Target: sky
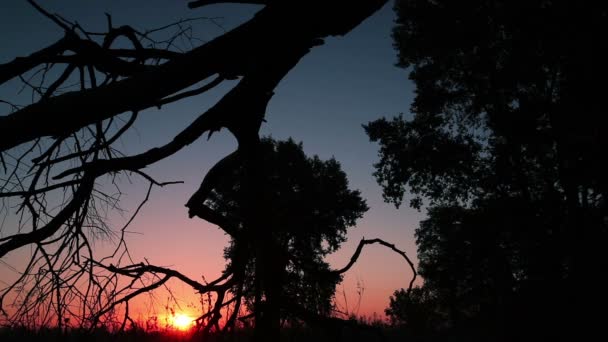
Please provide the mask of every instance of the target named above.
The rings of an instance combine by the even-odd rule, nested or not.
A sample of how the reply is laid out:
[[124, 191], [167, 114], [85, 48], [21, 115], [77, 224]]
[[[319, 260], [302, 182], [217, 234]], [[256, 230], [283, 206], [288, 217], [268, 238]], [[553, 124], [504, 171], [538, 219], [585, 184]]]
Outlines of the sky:
[[[396, 56], [390, 35], [394, 19], [391, 1], [386, 6], [346, 36], [329, 38], [324, 45], [314, 48], [287, 76], [276, 89], [269, 105], [261, 134], [280, 139], [292, 138], [302, 142], [306, 153], [325, 159], [333, 157], [340, 162], [348, 177], [351, 188], [360, 190], [370, 209], [355, 227], [351, 228], [342, 249], [326, 259], [337, 269], [346, 264], [361, 238], [381, 238], [394, 244], [415, 260], [414, 230], [424, 214], [403, 206], [399, 209], [382, 201], [381, 189], [373, 177], [373, 165], [378, 159], [378, 146], [370, 142], [361, 125], [384, 116], [390, 117], [408, 112], [414, 93], [414, 87], [407, 77], [407, 71], [395, 66]], [[224, 130], [209, 140], [203, 138], [174, 155], [148, 168], [146, 172], [162, 181], [185, 181], [181, 184], [154, 189], [150, 199], [129, 228], [128, 240], [131, 252], [136, 261], [146, 259], [155, 264], [173, 267], [194, 278], [211, 280], [218, 276], [224, 267], [223, 250], [228, 240], [219, 229], [199, 219], [189, 219], [184, 205], [207, 171], [215, 162], [235, 149], [237, 142]], [[144, 1], [96, 0], [76, 1], [39, 1], [51, 12], [57, 12], [91, 30], [104, 30], [106, 21], [104, 11], [111, 14], [115, 26], [128, 24], [142, 30], [160, 26], [183, 18], [203, 16], [216, 19], [196, 22], [194, 33], [203, 40], [208, 40], [246, 20], [258, 7], [243, 5], [217, 5], [189, 11], [185, 1], [151, 0]], [[400, 256], [381, 246], [367, 246], [358, 262], [347, 274], [336, 295], [342, 309], [360, 315], [383, 315], [393, 291], [408, 286], [411, 275], [410, 269]], [[200, 96], [167, 106], [160, 110], [148, 110], [142, 113], [133, 131], [121, 139], [119, 146], [127, 153], [137, 153], [165, 143], [211, 105], [235, 83], [228, 83]], [[0, 4], [0, 30], [3, 44], [0, 48], [0, 64], [19, 56], [26, 55], [60, 38], [61, 30], [37, 13], [23, 0], [2, 0]], [[110, 213], [110, 221], [117, 230], [145, 196], [146, 184], [140, 180], [123, 177], [121, 184], [123, 213]], [[175, 292], [183, 297], [186, 305], [196, 300], [189, 288], [177, 286]], [[20, 256], [15, 253], [6, 260], [18, 265]], [[110, 242], [99, 241], [97, 247], [103, 250]], [[9, 272], [0, 265], [0, 278]], [[358, 306], [358, 286], [363, 292]], [[0, 95], [5, 96], [7, 89], [1, 89]]]

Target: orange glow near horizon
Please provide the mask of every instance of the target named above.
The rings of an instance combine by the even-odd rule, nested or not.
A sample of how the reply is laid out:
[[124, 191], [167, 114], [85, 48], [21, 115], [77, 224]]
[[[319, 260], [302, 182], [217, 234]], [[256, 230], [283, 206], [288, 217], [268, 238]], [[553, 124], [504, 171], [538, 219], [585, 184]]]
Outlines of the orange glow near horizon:
[[180, 313], [176, 313], [175, 315], [170, 318], [171, 325], [175, 328], [182, 331], [186, 331], [193, 327], [194, 323], [194, 318], [186, 314]]

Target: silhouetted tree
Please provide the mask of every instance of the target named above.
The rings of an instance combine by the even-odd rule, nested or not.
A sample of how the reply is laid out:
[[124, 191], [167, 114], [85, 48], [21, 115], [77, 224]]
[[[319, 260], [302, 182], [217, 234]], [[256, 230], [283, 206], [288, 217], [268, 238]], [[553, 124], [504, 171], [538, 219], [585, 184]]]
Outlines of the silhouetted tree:
[[[114, 324], [122, 330], [130, 320], [129, 302], [137, 296], [164, 286], [171, 279], [183, 282], [201, 294], [214, 294], [210, 311], [199, 318], [205, 332], [220, 328], [218, 322], [224, 308], [240, 302], [244, 294], [238, 287], [255, 274], [253, 286], [256, 340], [278, 340], [277, 319], [281, 309], [290, 310], [297, 316], [319, 319], [308, 311], [325, 312], [326, 300], [317, 303], [295, 302], [305, 307], [281, 307], [281, 283], [274, 278], [273, 270], [283, 270], [286, 258], [311, 264], [284, 274], [300, 278], [292, 284], [320, 280], [300, 271], [308, 267], [320, 271], [327, 267], [320, 259], [322, 253], [335, 249], [344, 238], [344, 232], [365, 208], [359, 197], [345, 189], [345, 180], [336, 162], [311, 162], [308, 168], [318, 167], [319, 177], [313, 179], [329, 189], [342, 190], [333, 198], [353, 201], [337, 208], [351, 208], [339, 213], [318, 213], [305, 211], [326, 209], [320, 201], [316, 207], [296, 209], [303, 221], [312, 213], [311, 225], [305, 233], [298, 224], [274, 212], [277, 201], [269, 190], [275, 180], [268, 176], [263, 163], [268, 146], [260, 142], [259, 130], [274, 89], [283, 77], [314, 47], [322, 44], [325, 37], [346, 34], [383, 5], [387, 0], [277, 1], [191, 1], [188, 7], [197, 8], [210, 4], [235, 2], [263, 5], [254, 17], [237, 28], [201, 45], [190, 44], [178, 50], [175, 42], [188, 36], [190, 19], [142, 32], [127, 26], [115, 26], [109, 14], [107, 32], [90, 32], [78, 23], [47, 11], [32, 0], [27, 0], [35, 9], [64, 32], [64, 36], [54, 43], [28, 56], [0, 65], [0, 84], [9, 87], [19, 82], [32, 93], [32, 104], [22, 105], [3, 99], [0, 103], [10, 108], [10, 113], [0, 117], [1, 212], [12, 225], [0, 238], [0, 258], [25, 247], [31, 247], [32, 257], [18, 279], [0, 292], [0, 313], [14, 323], [34, 327], [49, 325], [93, 328]], [[234, 243], [228, 252], [230, 264], [219, 278], [204, 284], [175, 270], [131, 260], [124, 238], [125, 231], [132, 220], [116, 231], [119, 238], [116, 249], [107, 257], [96, 256], [91, 242], [96, 236], [112, 233], [103, 208], [117, 208], [118, 198], [104, 189], [119, 174], [137, 175], [149, 182], [148, 196], [153, 186], [163, 186], [174, 182], [159, 182], [143, 169], [167, 158], [196, 141], [205, 133], [211, 134], [224, 128], [237, 139], [237, 150], [216, 164], [204, 178], [201, 186], [187, 202], [189, 213], [217, 225], [231, 236]], [[115, 144], [149, 108], [156, 108], [204, 93], [227, 80], [239, 80], [221, 99], [164, 144], [137, 154], [127, 156]], [[204, 203], [215, 189], [234, 189], [236, 183], [239, 189], [234, 199], [239, 205], [238, 222]], [[348, 265], [340, 270], [324, 270], [331, 276], [326, 284], [334, 284], [357, 259], [366, 244], [379, 243], [401, 254], [409, 262], [405, 254], [381, 239], [362, 240]], [[295, 244], [288, 249], [280, 248], [291, 233]], [[15, 305], [13, 311], [6, 312], [8, 298]], [[176, 36], [166, 31], [181, 26]], [[320, 255], [297, 255], [307, 250]], [[288, 180], [276, 183], [288, 188]], [[235, 309], [233, 321], [242, 313]], [[118, 49], [117, 40], [124, 42]]]
[[442, 313], [437, 300], [427, 286], [412, 288], [410, 292], [403, 289], [396, 290], [390, 298], [389, 307], [384, 311], [390, 320], [392, 325], [402, 329], [408, 333], [407, 337], [414, 339], [422, 336], [427, 337], [435, 336], [436, 332], [444, 328], [447, 317]]
[[[261, 141], [259, 161], [262, 165], [261, 180], [264, 185], [256, 199], [264, 202], [271, 210], [266, 217], [265, 224], [270, 231], [272, 248], [266, 252], [273, 254], [267, 257], [274, 260], [272, 273], [275, 282], [280, 285], [278, 296], [280, 301], [290, 305], [297, 305], [316, 314], [329, 316], [336, 284], [341, 280], [341, 275], [330, 272], [329, 265], [322, 259], [329, 253], [336, 251], [346, 239], [347, 228], [353, 226], [368, 208], [358, 191], [349, 190], [346, 175], [334, 159], [323, 161], [316, 157], [309, 158], [304, 153], [301, 145], [291, 141], [276, 141], [266, 138]], [[239, 253], [249, 253], [243, 278], [236, 291], [242, 291], [249, 305], [253, 308], [255, 275], [254, 268], [255, 259], [244, 219], [241, 190], [242, 168], [238, 168], [212, 191], [205, 204], [233, 222], [237, 228], [230, 246], [225, 252], [227, 260], [237, 260]], [[283, 318], [291, 318], [289, 310], [283, 310]]]
[[412, 207], [421, 208], [427, 200], [428, 217], [416, 231], [421, 274], [425, 280], [425, 287], [438, 301], [442, 312], [447, 312], [449, 326], [481, 339], [542, 338], [581, 334], [600, 322], [591, 313], [595, 304], [604, 307], [607, 303], [604, 277], [599, 275], [608, 265], [601, 251], [608, 240], [606, 154], [602, 151], [608, 144], [601, 84], [608, 75], [606, 62], [608, 29], [606, 4], [565, 1], [479, 1], [462, 2], [415, 0], [396, 1], [398, 19], [394, 34], [395, 45], [399, 52], [399, 65], [410, 70], [410, 79], [416, 83], [416, 97], [411, 108], [413, 118], [380, 119], [365, 126], [370, 139], [380, 143], [380, 157], [375, 174], [384, 191], [385, 199], [399, 205], [407, 192]]

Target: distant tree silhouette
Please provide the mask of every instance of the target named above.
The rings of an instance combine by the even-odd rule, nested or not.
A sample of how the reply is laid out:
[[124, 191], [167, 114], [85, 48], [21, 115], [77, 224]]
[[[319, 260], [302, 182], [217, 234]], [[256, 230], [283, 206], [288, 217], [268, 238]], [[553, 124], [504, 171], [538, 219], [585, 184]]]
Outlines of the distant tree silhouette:
[[[296, 305], [318, 315], [330, 316], [336, 284], [341, 280], [341, 274], [331, 271], [323, 257], [329, 253], [336, 251], [346, 239], [347, 228], [354, 225], [368, 208], [358, 191], [349, 190], [346, 175], [334, 159], [323, 161], [316, 157], [310, 158], [305, 155], [301, 145], [291, 141], [275, 141], [269, 138], [261, 140], [259, 160], [262, 166], [260, 182], [264, 185], [256, 198], [272, 209], [266, 214], [265, 224], [270, 233], [272, 248], [266, 250], [264, 257], [273, 261], [272, 266], [273, 283], [277, 285], [276, 295], [285, 308]], [[251, 308], [255, 300], [255, 282], [259, 280], [254, 272], [256, 257], [253, 249], [251, 232], [247, 231], [244, 216], [241, 190], [244, 168], [235, 168], [231, 176], [226, 176], [223, 182], [212, 190], [203, 201], [204, 205], [233, 222], [235, 229], [230, 247], [224, 252], [228, 261], [237, 262], [242, 258], [246, 259], [241, 281], [236, 286], [235, 292], [241, 292]], [[299, 318], [284, 308], [282, 318]]]
[[441, 310], [438, 304], [437, 298], [434, 298], [434, 293], [430, 291], [428, 287], [414, 287], [409, 291], [402, 289], [397, 290], [390, 298], [389, 306], [385, 311], [390, 320], [392, 325], [400, 328], [409, 333], [407, 337], [414, 339], [424, 336], [428, 336], [433, 335], [436, 331], [441, 329], [446, 325], [447, 317]]
[[[179, 280], [201, 294], [213, 295], [211, 309], [197, 320], [205, 332], [216, 329], [224, 308], [252, 299], [257, 341], [277, 340], [281, 310], [319, 323], [327, 313], [327, 300], [334, 285], [357, 260], [364, 245], [379, 243], [402, 255], [412, 265], [403, 251], [380, 239], [362, 240], [348, 265], [338, 270], [329, 270], [320, 257], [343, 242], [345, 229], [366, 209], [358, 194], [347, 189], [344, 176], [335, 161], [324, 162], [305, 158], [294, 144], [282, 143], [275, 146], [294, 149], [293, 159], [307, 169], [292, 175], [280, 175], [261, 162], [268, 156], [269, 141], [261, 142], [258, 133], [275, 87], [303, 56], [329, 36], [344, 35], [385, 4], [387, 0], [275, 1], [190, 1], [189, 6], [195, 9], [209, 4], [237, 2], [263, 5], [254, 17], [237, 28], [199, 46], [177, 49], [175, 41], [188, 38], [190, 18], [143, 33], [128, 26], [115, 26], [109, 14], [107, 32], [92, 32], [27, 0], [43, 16], [65, 32], [60, 40], [30, 55], [0, 65], [0, 83], [10, 88], [16, 84], [32, 91], [32, 104], [22, 105], [1, 99], [11, 113], [0, 117], [1, 212], [12, 225], [0, 238], [0, 258], [29, 246], [33, 253], [18, 279], [0, 292], [0, 313], [12, 323], [33, 327], [48, 325], [93, 328], [114, 324], [122, 330], [131, 319], [128, 303], [137, 296], [165, 286], [169, 280]], [[118, 198], [104, 189], [119, 174], [137, 175], [149, 182], [148, 196], [152, 187], [174, 183], [158, 181], [143, 169], [169, 157], [200, 138], [205, 133], [211, 134], [225, 128], [236, 137], [238, 149], [212, 167], [187, 203], [189, 213], [217, 225], [234, 241], [227, 253], [230, 263], [219, 278], [205, 284], [168, 268], [131, 260], [123, 235], [131, 222], [113, 232], [103, 210], [117, 208]], [[227, 80], [239, 80], [220, 100], [164, 144], [135, 155], [124, 155], [115, 144], [132, 126], [145, 109], [167, 105], [208, 91]], [[276, 190], [287, 191], [297, 204], [294, 185], [310, 180], [313, 187], [304, 189], [311, 199], [300, 204], [310, 207], [288, 208], [290, 201], [278, 200]], [[118, 232], [117, 248], [106, 258], [96, 254], [91, 242], [96, 236]], [[322, 285], [326, 286], [312, 298], [297, 297], [296, 286], [311, 286], [307, 293]], [[311, 190], [323, 183], [325, 197], [313, 205]], [[285, 276], [286, 289], [274, 277], [274, 270]], [[275, 208], [299, 215], [300, 222]], [[233, 323], [243, 313], [234, 309]], [[166, 31], [181, 27], [176, 35]], [[325, 203], [331, 198], [345, 202]], [[337, 212], [316, 212], [330, 208]], [[128, 44], [116, 46], [119, 39]], [[288, 297], [293, 303], [281, 302]]]
[[[608, 75], [607, 63], [608, 7], [602, 3], [578, 3], [567, 1], [480, 1], [461, 2], [416, 0], [398, 0], [395, 7], [398, 17], [393, 39], [399, 54], [399, 65], [410, 70], [410, 78], [417, 85], [416, 96], [411, 108], [413, 118], [380, 119], [365, 126], [370, 139], [380, 143], [380, 160], [376, 165], [376, 178], [383, 187], [386, 200], [399, 205], [407, 193], [412, 207], [419, 208], [426, 204], [428, 216], [416, 231], [420, 273], [425, 279], [424, 287], [440, 305], [437, 313], [447, 315], [446, 322], [453, 331], [484, 340], [502, 340], [578, 336], [601, 327], [600, 317], [591, 314], [594, 306], [603, 307], [608, 304], [602, 272], [608, 266], [607, 259], [601, 252], [608, 241], [607, 178], [607, 156], [604, 150], [608, 145], [602, 82]], [[393, 299], [389, 312], [400, 318], [397, 308], [415, 301], [401, 294]]]

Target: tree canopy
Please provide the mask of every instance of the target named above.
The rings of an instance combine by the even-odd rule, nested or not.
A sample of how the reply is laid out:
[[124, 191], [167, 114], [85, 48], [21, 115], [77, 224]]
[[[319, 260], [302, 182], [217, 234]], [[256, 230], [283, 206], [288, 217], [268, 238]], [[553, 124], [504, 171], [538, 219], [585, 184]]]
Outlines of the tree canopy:
[[[271, 233], [272, 248], [279, 251], [275, 256], [277, 265], [274, 274], [276, 281], [281, 284], [281, 300], [322, 315], [331, 315], [332, 300], [337, 282], [341, 280], [341, 274], [330, 272], [330, 267], [324, 260], [324, 256], [337, 250], [346, 239], [347, 228], [352, 227], [368, 208], [358, 191], [348, 189], [348, 181], [338, 162], [333, 159], [322, 161], [317, 156], [308, 157], [303, 153], [302, 145], [291, 140], [281, 141], [266, 138], [261, 141], [260, 163], [263, 169], [260, 181], [264, 185], [256, 195], [258, 201], [263, 201], [271, 209], [265, 216], [265, 224]], [[243, 217], [243, 203], [239, 202], [243, 168], [239, 168], [211, 193], [205, 204], [233, 221], [238, 228], [226, 253], [227, 260], [234, 260], [242, 245], [248, 245]], [[242, 288], [250, 306], [253, 302], [255, 277], [254, 268], [255, 257], [249, 245], [249, 255]], [[284, 310], [283, 315], [289, 316], [289, 310]]]
[[[416, 96], [411, 108], [413, 118], [399, 117], [374, 121], [365, 126], [370, 139], [380, 143], [380, 160], [376, 165], [376, 178], [383, 187], [385, 199], [398, 205], [407, 197], [413, 207], [426, 209], [428, 216], [416, 231], [421, 275], [425, 278], [424, 288], [432, 294], [428, 303], [449, 322], [449, 327], [482, 338], [501, 339], [558, 336], [565, 333], [583, 333], [590, 327], [599, 328], [598, 320], [589, 314], [592, 302], [606, 304], [605, 283], [600, 273], [608, 264], [600, 252], [608, 241], [606, 159], [603, 149], [608, 145], [601, 83], [608, 75], [606, 64], [608, 25], [605, 19], [608, 9], [605, 4], [564, 1], [475, 1], [465, 2], [414, 0], [399, 0], [395, 6], [398, 18], [393, 35], [398, 55], [398, 65], [408, 69], [416, 87]], [[398, 312], [396, 303], [389, 312]]]

